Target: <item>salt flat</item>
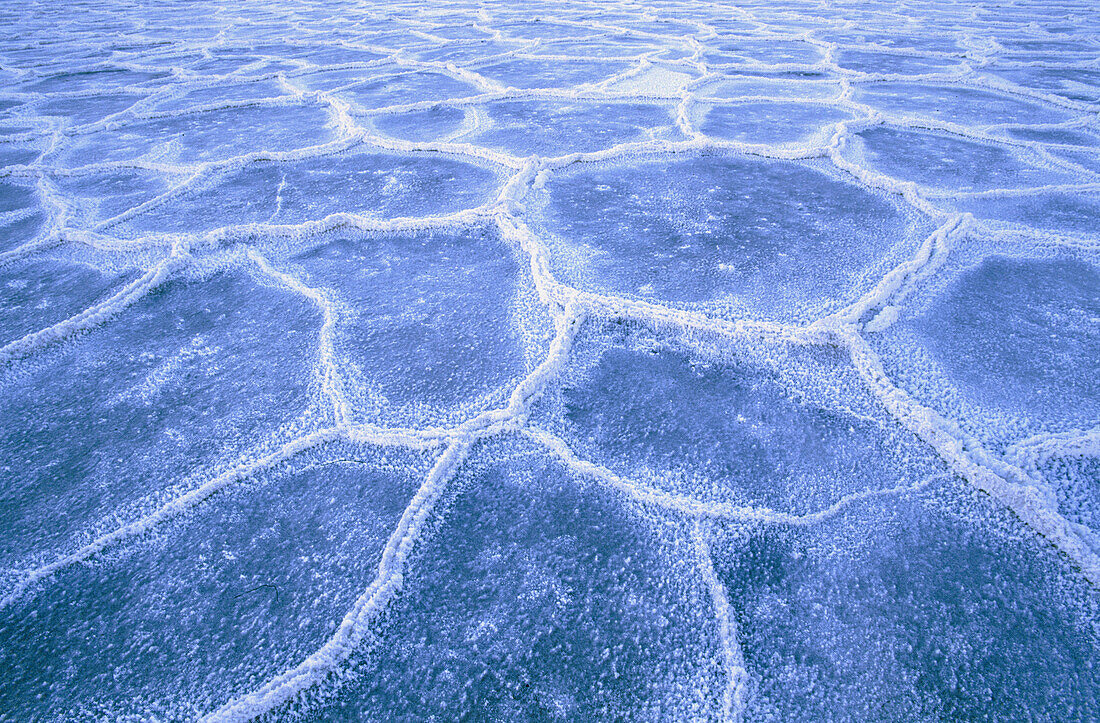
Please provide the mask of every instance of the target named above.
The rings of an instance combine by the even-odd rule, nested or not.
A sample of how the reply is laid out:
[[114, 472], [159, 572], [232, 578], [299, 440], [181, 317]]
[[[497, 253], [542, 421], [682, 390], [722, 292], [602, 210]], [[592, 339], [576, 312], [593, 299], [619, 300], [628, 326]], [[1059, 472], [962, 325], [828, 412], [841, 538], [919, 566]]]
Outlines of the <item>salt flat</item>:
[[0, 720], [1096, 720], [1100, 715], [1100, 15], [1092, 3], [548, 2], [11, 3], [0, 15]]

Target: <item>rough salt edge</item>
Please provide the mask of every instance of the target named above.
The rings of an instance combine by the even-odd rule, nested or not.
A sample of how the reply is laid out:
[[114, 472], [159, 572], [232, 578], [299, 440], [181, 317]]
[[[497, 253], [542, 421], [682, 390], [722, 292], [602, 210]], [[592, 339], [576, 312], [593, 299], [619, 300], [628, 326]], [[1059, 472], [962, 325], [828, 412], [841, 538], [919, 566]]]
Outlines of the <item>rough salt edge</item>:
[[726, 685], [723, 691], [722, 720], [732, 723], [738, 723], [743, 719], [747, 704], [749, 675], [738, 636], [738, 631], [726, 590], [718, 579], [714, 569], [709, 545], [701, 522], [696, 521], [692, 529], [697, 559], [697, 565], [709, 593], [714, 611], [727, 679]]
[[837, 329], [837, 340], [847, 348], [852, 362], [861, 377], [891, 415], [934, 449], [951, 467], [974, 487], [984, 492], [1010, 510], [1021, 520], [1067, 556], [1079, 569], [1092, 586], [1100, 588], [1100, 559], [1071, 523], [1061, 515], [1047, 490], [1022, 482], [1014, 482], [996, 473], [980, 462], [988, 462], [993, 458], [976, 441], [968, 438], [955, 425], [934, 411], [919, 404], [889, 380], [878, 357], [858, 334], [849, 329]]
[[105, 322], [169, 280], [174, 273], [190, 263], [190, 255], [174, 253], [108, 299], [63, 321], [36, 332], [31, 333], [0, 348], [0, 363], [7, 363], [30, 355], [48, 346], [62, 341]]
[[583, 320], [583, 316], [571, 313], [556, 324], [558, 330], [547, 357], [513, 392], [506, 408], [483, 413], [461, 425], [404, 512], [383, 551], [376, 578], [357, 600], [345, 616], [335, 634], [319, 649], [293, 668], [273, 678], [259, 688], [226, 704], [202, 719], [205, 723], [247, 721], [270, 712], [297, 697], [306, 690], [339, 673], [339, 668], [366, 636], [369, 624], [402, 588], [406, 562], [424, 529], [429, 516], [473, 444], [478, 438], [521, 427], [525, 423], [531, 407], [549, 381], [561, 371], [568, 357], [569, 349]]
[[400, 446], [413, 449], [429, 449], [438, 445], [440, 440], [414, 430], [382, 429], [360, 426], [326, 428], [291, 440], [277, 450], [250, 463], [237, 465], [184, 494], [170, 501], [148, 515], [96, 538], [82, 547], [26, 574], [0, 600], [0, 609], [14, 604], [27, 595], [31, 588], [54, 576], [58, 571], [89, 560], [127, 540], [145, 535], [156, 527], [187, 512], [223, 489], [282, 463], [305, 451], [340, 439], [383, 446]]
[[1060, 457], [1100, 457], [1100, 426], [1085, 430], [1075, 429], [1057, 433], [1044, 433], [1021, 440], [1009, 446], [1004, 453], [1005, 461], [1025, 469], [1034, 470], [1051, 458]]

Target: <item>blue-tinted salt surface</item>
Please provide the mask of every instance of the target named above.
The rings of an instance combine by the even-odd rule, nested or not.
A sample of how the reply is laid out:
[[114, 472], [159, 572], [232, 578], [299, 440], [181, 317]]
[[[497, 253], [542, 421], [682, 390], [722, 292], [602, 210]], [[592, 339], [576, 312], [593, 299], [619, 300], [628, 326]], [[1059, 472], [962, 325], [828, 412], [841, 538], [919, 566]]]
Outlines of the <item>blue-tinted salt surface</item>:
[[525, 371], [524, 343], [518, 308], [521, 270], [507, 246], [487, 232], [471, 230], [457, 233], [430, 232], [359, 238], [332, 237], [291, 257], [289, 264], [310, 285], [332, 290], [341, 308], [334, 349], [354, 381], [347, 393], [365, 422], [422, 423], [461, 418], [487, 405], [499, 405]]
[[1049, 185], [1072, 180], [1072, 176], [1030, 164], [1020, 158], [1020, 154], [998, 145], [984, 144], [949, 136], [913, 131], [900, 131], [883, 127], [876, 127], [859, 133], [868, 165], [892, 177], [920, 183], [931, 188], [943, 188], [952, 191], [986, 191], [991, 189]]
[[492, 127], [476, 135], [475, 140], [479, 145], [499, 149], [518, 156], [538, 155], [552, 157], [568, 153], [601, 151], [622, 143], [645, 139], [647, 135], [672, 125], [672, 117], [667, 107], [639, 103], [621, 104], [510, 102], [488, 104], [486, 108]]
[[[120, 313], [110, 324], [5, 369], [3, 389], [5, 466], [2, 553], [5, 565], [22, 564], [27, 556], [38, 558], [47, 550], [66, 550], [112, 515], [133, 515], [126, 509], [202, 470], [235, 464], [235, 457], [268, 437], [294, 434], [309, 405], [310, 369], [319, 321], [309, 304], [287, 292], [258, 285], [245, 274], [234, 271], [203, 280], [175, 280]], [[112, 280], [92, 270], [69, 266], [67, 271], [85, 275], [80, 293], [93, 294]], [[67, 295], [74, 283], [59, 274], [65, 267], [58, 263], [51, 283], [56, 290], [53, 306], [75, 303]]]
[[1100, 267], [1071, 255], [1019, 257], [1002, 255], [1004, 246], [983, 253], [980, 261], [960, 258], [939, 280], [917, 294], [912, 305], [915, 312], [888, 331], [881, 347], [887, 366], [908, 389], [945, 414], [957, 418], [964, 428], [997, 444], [1008, 444], [1039, 433], [1052, 434], [1091, 429], [1100, 411], [1100, 389], [1096, 374], [1084, 373], [1100, 355]]
[[715, 106], [709, 110], [700, 128], [703, 133], [716, 138], [755, 143], [773, 144], [805, 141], [817, 134], [831, 130], [834, 123], [853, 118], [850, 114], [839, 108], [826, 105], [810, 105], [794, 102], [755, 102], [724, 106]]
[[[258, 161], [209, 178], [207, 182], [192, 185], [127, 221], [124, 227], [139, 232], [207, 232], [230, 226], [253, 224], [297, 224], [322, 220], [333, 214], [350, 213], [374, 217], [411, 217], [447, 214], [491, 202], [498, 181], [491, 170], [453, 159], [428, 156], [404, 157], [389, 154], [355, 153], [283, 162]], [[332, 194], [334, 183], [348, 196]]]
[[880, 720], [974, 720], [993, 715], [1005, 719], [1026, 719], [1038, 711], [1055, 711], [1069, 719], [1090, 718], [1098, 705], [1094, 669], [1100, 659], [1100, 642], [1093, 624], [1096, 609], [1085, 593], [1064, 586], [1059, 562], [1036, 538], [1021, 539], [1009, 530], [1016, 524], [984, 499], [959, 498], [941, 489], [907, 499], [871, 502], [844, 517], [807, 530], [777, 527], [757, 536], [725, 529], [714, 545], [716, 573], [740, 606], [739, 620], [747, 666], [772, 671], [759, 682], [754, 706], [761, 719], [831, 719]]
[[105, 272], [83, 262], [47, 256], [42, 258], [33, 257], [17, 260], [0, 270], [0, 343], [7, 343], [64, 320], [105, 299], [120, 282], [131, 280], [132, 275], [112, 270]]
[[426, 110], [413, 111], [378, 117], [374, 121], [375, 127], [382, 132], [404, 140], [417, 141], [427, 141], [438, 140], [456, 133], [460, 129], [465, 118], [463, 109], [443, 106], [437, 106]]
[[1100, 17], [1090, 3], [869, 4], [759, 3], [733, 8], [694, 3], [376, 3], [272, 2], [202, 9], [183, 4], [40, 5], [14, 0], [0, 9], [0, 672], [0, 720], [618, 720], [767, 721], [1094, 720], [1100, 718], [1100, 159]]
[[[253, 678], [273, 675], [317, 647], [359, 592], [360, 582], [377, 563], [382, 544], [427, 467], [423, 454], [389, 453], [347, 447], [322, 449], [299, 460], [292, 468], [268, 473], [168, 527], [138, 548], [93, 566], [67, 570], [56, 595], [41, 596], [27, 608], [5, 610], [0, 619], [6, 680], [0, 699], [6, 713], [24, 719], [57, 719], [82, 709], [93, 716], [192, 719], [220, 702], [227, 693], [246, 692]], [[88, 691], [70, 684], [77, 675], [94, 686]]]
[[661, 160], [599, 168], [583, 167], [555, 178], [547, 185], [546, 224], [564, 279], [595, 291], [658, 301], [729, 307], [741, 313], [768, 318], [803, 318], [853, 299], [871, 280], [868, 271], [905, 242], [909, 224], [905, 212], [890, 199], [794, 162], [705, 156], [669, 162]]
[[1077, 373], [1100, 357], [1100, 267], [1070, 259], [1025, 261], [992, 256], [961, 276], [915, 325], [950, 374], [976, 398], [990, 404], [1014, 406], [1027, 414], [1068, 414], [1084, 422], [1100, 414], [1100, 376]]
[[[548, 424], [561, 424], [563, 438], [579, 454], [628, 477], [649, 479], [652, 485], [696, 499], [764, 507], [786, 513], [807, 514], [828, 507], [850, 495], [915, 483], [941, 471], [942, 461], [925, 451], [910, 435], [873, 410], [874, 402], [853, 390], [841, 397], [835, 390], [859, 385], [841, 359], [832, 353], [812, 354], [764, 346], [764, 359], [694, 357], [683, 348], [612, 326], [578, 341], [575, 351], [577, 362], [566, 376], [559, 398], [549, 397], [557, 412], [549, 415]], [[784, 370], [777, 369], [774, 357], [783, 359]]]
[[718, 648], [709, 598], [668, 519], [654, 519], [577, 478], [532, 447], [507, 440], [480, 449], [456, 481], [457, 495], [406, 582], [407, 591], [394, 606], [368, 660], [360, 662], [346, 694], [323, 708], [322, 717], [329, 720], [424, 719], [608, 719], [715, 714], [722, 684], [710, 663]]

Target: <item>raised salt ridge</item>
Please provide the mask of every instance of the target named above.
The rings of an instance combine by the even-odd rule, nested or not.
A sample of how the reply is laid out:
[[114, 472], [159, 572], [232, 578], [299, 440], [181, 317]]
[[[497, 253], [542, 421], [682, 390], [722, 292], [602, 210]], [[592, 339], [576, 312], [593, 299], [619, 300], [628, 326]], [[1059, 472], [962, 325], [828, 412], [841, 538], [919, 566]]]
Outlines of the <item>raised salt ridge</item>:
[[1093, 720], [1100, 717], [1100, 65], [1100, 12], [1087, 1], [952, 4], [694, 3], [297, 3], [56, 5], [14, 0], [0, 8], [0, 630], [0, 720], [972, 720]]

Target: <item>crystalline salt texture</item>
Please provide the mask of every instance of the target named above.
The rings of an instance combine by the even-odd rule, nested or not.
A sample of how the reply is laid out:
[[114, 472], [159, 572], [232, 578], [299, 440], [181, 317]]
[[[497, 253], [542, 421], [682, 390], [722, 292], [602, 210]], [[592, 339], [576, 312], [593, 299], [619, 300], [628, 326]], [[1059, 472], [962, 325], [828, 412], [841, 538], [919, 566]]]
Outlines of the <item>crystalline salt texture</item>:
[[75, 141], [60, 154], [59, 160], [68, 167], [100, 163], [132, 161], [145, 157], [168, 162], [188, 163], [226, 159], [264, 150], [288, 150], [322, 144], [332, 140], [332, 131], [326, 128], [328, 114], [323, 108], [312, 106], [246, 107], [212, 110], [199, 113], [174, 115], [159, 119], [127, 124], [118, 129], [100, 131]]
[[186, 4], [35, 5], [15, 0], [0, 7], [0, 554], [0, 719], [241, 720], [272, 718], [383, 719], [877, 720], [1095, 718], [1100, 569], [1097, 232], [1096, 15], [1086, 2], [972, 6], [760, 4], [434, 3], [262, 3], [199, 11]]
[[[377, 218], [424, 216], [451, 213], [479, 205], [491, 199], [499, 179], [489, 170], [460, 161], [434, 156], [400, 156], [368, 152], [282, 163], [258, 162], [215, 178], [189, 192], [141, 214], [125, 225], [139, 231], [201, 231], [232, 225], [254, 223], [289, 224], [318, 221], [333, 213], [357, 213]], [[330, 192], [335, 184], [342, 191], [337, 197]]]
[[141, 539], [100, 565], [64, 570], [49, 595], [0, 611], [1, 661], [6, 672], [0, 709], [24, 719], [65, 719], [89, 710], [110, 718], [131, 717], [192, 720], [249, 689], [251, 680], [276, 674], [318, 647], [373, 573], [385, 542], [427, 466], [423, 455], [329, 445], [297, 461], [290, 469], [269, 471], [245, 485], [222, 493], [150, 539]]
[[72, 204], [69, 212], [89, 225], [114, 218], [155, 198], [183, 179], [162, 172], [156, 173], [145, 172], [123, 168], [107, 170], [92, 174], [72, 176], [60, 175], [53, 181], [58, 189]]
[[1051, 191], [1043, 194], [1014, 197], [963, 198], [953, 203], [956, 208], [982, 218], [1026, 226], [1031, 228], [1052, 231], [1063, 231], [1092, 237], [1100, 224], [1100, 197], [1096, 193], [1082, 192], [1072, 193]]
[[314, 91], [330, 91], [375, 78], [387, 74], [375, 69], [357, 68], [340, 68], [329, 70], [308, 69], [292, 75], [289, 79], [295, 86]]
[[25, 165], [33, 162], [40, 156], [40, 152], [32, 148], [22, 147], [14, 145], [0, 148], [0, 169], [10, 166], [19, 165]]
[[966, 126], [1010, 123], [1053, 124], [1064, 122], [1073, 116], [1064, 110], [979, 89], [890, 82], [868, 85], [856, 91], [856, 98], [884, 112], [904, 116], [925, 116]]
[[[376, 654], [363, 666], [360, 681], [321, 713], [328, 720], [467, 718], [482, 720], [518, 719], [670, 719], [713, 715], [722, 684], [710, 669], [716, 646], [709, 597], [693, 571], [693, 559], [674, 528], [625, 508], [605, 491], [577, 483], [567, 472], [528, 446], [506, 441], [481, 449], [460, 482], [463, 489], [406, 582], [406, 590], [380, 630]], [[684, 695], [690, 689], [704, 695]]]
[[442, 73], [428, 72], [415, 72], [392, 76], [388, 76], [342, 89], [339, 94], [360, 106], [367, 109], [437, 100], [460, 98], [476, 95], [478, 91], [473, 85], [456, 79]]
[[540, 44], [533, 52], [537, 54], [558, 55], [603, 59], [639, 56], [645, 53], [658, 51], [662, 47], [658, 44], [645, 42], [642, 38], [626, 35], [610, 36], [606, 35], [593, 39], [553, 41]]
[[613, 91], [641, 95], [647, 97], [676, 97], [684, 86], [698, 77], [698, 73], [691, 69], [674, 66], [670, 67], [662, 64], [654, 64], [640, 72], [632, 75], [626, 76], [609, 85], [609, 89]]
[[886, 74], [919, 75], [949, 71], [958, 66], [961, 59], [955, 58], [943, 58], [850, 49], [845, 49], [840, 54], [838, 61], [840, 67], [872, 74]]
[[336, 352], [348, 364], [354, 377], [347, 390], [359, 418], [373, 423], [429, 424], [459, 417], [473, 408], [502, 403], [501, 396], [525, 369], [523, 339], [516, 317], [517, 287], [521, 272], [509, 249], [491, 234], [472, 230], [458, 233], [433, 232], [330, 239], [291, 258], [291, 266], [302, 271], [305, 282], [332, 291], [333, 300], [345, 311], [337, 328]]
[[[355, 154], [300, 162], [286, 167], [281, 204], [272, 221], [278, 223], [299, 223], [341, 211], [384, 218], [393, 217], [441, 215], [473, 207], [490, 200], [498, 185], [497, 175], [484, 168], [460, 161], [436, 156], [394, 156], [383, 154]], [[334, 200], [330, 194], [334, 183], [346, 195]]]
[[466, 114], [462, 109], [444, 106], [438, 106], [431, 109], [378, 117], [373, 122], [374, 126], [384, 133], [404, 140], [421, 141], [436, 140], [458, 131], [462, 126]]
[[30, 92], [48, 94], [61, 92], [66, 93], [112, 90], [135, 87], [153, 80], [164, 78], [168, 74], [163, 72], [149, 72], [130, 70], [122, 68], [107, 68], [99, 70], [60, 73], [26, 85], [21, 89]]
[[1083, 536], [1095, 552], [1100, 553], [1100, 449], [1088, 449], [1068, 450], [1064, 453], [1055, 452], [1046, 459], [1038, 459], [1030, 464], [1025, 462], [1025, 466], [1050, 486], [1057, 498], [1059, 509], [1068, 520], [1084, 527]]
[[35, 205], [36, 196], [33, 188], [25, 185], [8, 182], [0, 182], [0, 214], [9, 215], [23, 211]]
[[479, 60], [488, 56], [499, 55], [517, 51], [523, 45], [513, 42], [506, 43], [490, 41], [473, 45], [465, 43], [457, 43], [423, 51], [417, 54], [418, 59], [429, 62], [464, 63]]
[[891, 33], [858, 30], [854, 31], [825, 31], [814, 34], [820, 39], [831, 42], [861, 44], [868, 44], [886, 49], [939, 53], [956, 54], [961, 51], [957, 39], [948, 35], [931, 35], [911, 27], [893, 27]]
[[116, 319], [72, 343], [5, 369], [0, 390], [3, 413], [0, 442], [6, 473], [2, 489], [2, 557], [5, 565], [72, 545], [73, 536], [141, 499], [152, 497], [200, 469], [233, 464], [234, 458], [285, 427], [284, 436], [308, 408], [318, 316], [306, 301], [281, 290], [259, 285], [240, 274], [224, 274], [205, 281], [174, 281], [119, 314]]
[[[437, 25], [432, 28], [432, 35], [449, 40], [464, 41], [476, 40], [477, 41], [485, 41], [493, 37], [492, 33], [485, 29], [475, 27], [471, 25]], [[461, 13], [458, 18], [463, 19]]]
[[702, 133], [715, 138], [753, 143], [787, 143], [808, 141], [837, 122], [852, 119], [852, 114], [831, 106], [789, 102], [761, 102], [716, 106], [710, 108], [699, 128]]
[[257, 101], [287, 95], [287, 88], [276, 81], [267, 80], [248, 83], [237, 82], [225, 85], [217, 85], [195, 89], [156, 104], [157, 108], [162, 110], [185, 109], [214, 104], [245, 104], [250, 101]]
[[1095, 148], [1088, 151], [1081, 151], [1070, 149], [1053, 149], [1050, 151], [1052, 155], [1058, 158], [1066, 160], [1094, 174], [1100, 176], [1100, 155]]
[[1073, 145], [1091, 147], [1100, 146], [1100, 137], [1079, 130], [1055, 128], [1051, 129], [1045, 128], [1033, 128], [1025, 126], [1005, 129], [1008, 134], [1012, 138], [1051, 144]]
[[1087, 69], [1050, 68], [1035, 67], [1009, 70], [993, 70], [989, 72], [994, 76], [1022, 86], [1045, 91], [1073, 100], [1094, 103], [1100, 100], [1100, 71]]
[[563, 62], [555, 60], [515, 59], [500, 62], [478, 68], [477, 72], [504, 85], [519, 88], [551, 88], [568, 87], [588, 83], [599, 83], [630, 67], [627, 62], [607, 61], [573, 61]]
[[[336, 65], [358, 63], [370, 63], [386, 57], [383, 53], [357, 48], [320, 45], [302, 48], [293, 53], [286, 56], [307, 62], [314, 65]], [[269, 55], [265, 48], [257, 48], [265, 55]]]
[[790, 163], [706, 156], [669, 163], [653, 161], [598, 170], [582, 170], [550, 180], [547, 225], [561, 241], [555, 250], [570, 280], [598, 291], [664, 301], [729, 305], [745, 314], [775, 318], [797, 317], [850, 298], [866, 268], [886, 255], [906, 234], [905, 216], [889, 201], [807, 167]]
[[[427, 49], [436, 45], [431, 39], [420, 37], [410, 33], [406, 28], [395, 32], [375, 32], [356, 39], [368, 41], [371, 46], [384, 51], [389, 55], [393, 53], [403, 52], [410, 53]], [[374, 27], [374, 31], [384, 30], [387, 26]], [[392, 22], [388, 25], [389, 29], [394, 26]]]
[[480, 145], [500, 149], [517, 156], [539, 155], [556, 156], [574, 152], [592, 152], [606, 149], [621, 143], [643, 140], [648, 130], [671, 127], [673, 121], [668, 107], [648, 104], [603, 104], [524, 102], [507, 102], [488, 105], [486, 111], [493, 126], [477, 135], [473, 140]]
[[239, 72], [251, 64], [257, 62], [260, 58], [239, 50], [229, 49], [213, 49], [202, 55], [199, 62], [189, 65], [189, 69], [202, 74], [213, 76], [227, 75], [235, 72]]
[[5, 136], [20, 135], [35, 131], [35, 127], [30, 125], [24, 125], [10, 122], [0, 125], [0, 138]]
[[872, 502], [814, 528], [772, 528], [758, 532], [731, 532], [713, 546], [716, 571], [737, 609], [745, 664], [760, 677], [750, 704], [748, 719], [897, 720], [1019, 718], [1039, 710], [1059, 710], [1074, 718], [1100, 706], [1100, 685], [1093, 674], [1100, 650], [1094, 625], [1095, 601], [1082, 580], [1065, 577], [1059, 560], [1038, 538], [1018, 535], [1016, 522], [984, 500], [945, 486], [914, 497]]
[[828, 99], [837, 97], [841, 89], [837, 83], [819, 74], [784, 76], [762, 75], [739, 75], [732, 76], [727, 80], [720, 80], [701, 89], [698, 94], [704, 98], [737, 99], [743, 97], [754, 97], [784, 99]]
[[869, 165], [891, 177], [917, 182], [925, 186], [960, 191], [987, 190], [993, 188], [1013, 188], [1025, 186], [1039, 186], [1071, 181], [1073, 176], [1031, 165], [1004, 147], [979, 143], [950, 136], [877, 127], [859, 133]]
[[37, 196], [33, 188], [22, 184], [12, 183], [0, 180], [0, 252], [7, 251], [33, 239], [47, 220], [38, 204]]
[[1100, 354], [1100, 268], [1075, 259], [1027, 260], [992, 256], [959, 276], [913, 325], [951, 379], [977, 404], [1005, 409], [1024, 416], [1035, 415], [1079, 424], [1100, 418], [1100, 378], [1094, 373]]
[[43, 116], [54, 116], [74, 125], [81, 125], [97, 122], [126, 110], [135, 104], [143, 96], [121, 93], [108, 95], [83, 96], [72, 98], [62, 98], [45, 102], [38, 109]]
[[80, 312], [105, 298], [114, 287], [132, 279], [132, 274], [106, 273], [88, 265], [63, 259], [26, 258], [0, 269], [0, 346], [61, 321]]
[[774, 65], [790, 63], [813, 64], [821, 60], [821, 52], [810, 44], [793, 41], [776, 40], [764, 41], [752, 39], [719, 42], [715, 47], [718, 52], [704, 54], [704, 61], [713, 64], [735, 63], [750, 60], [755, 62]]
[[[861, 389], [842, 359], [833, 354], [814, 356], [778, 347], [760, 353], [766, 360], [718, 361], [689, 356], [675, 346], [629, 334], [613, 346], [600, 348], [619, 335], [607, 329], [575, 352], [583, 361], [567, 375], [556, 410], [545, 423], [561, 426], [563, 438], [581, 458], [596, 461], [627, 477], [638, 477], [661, 489], [707, 501], [764, 507], [783, 513], [805, 515], [827, 508], [848, 495], [914, 484], [942, 469], [940, 464], [907, 433], [893, 425]], [[790, 376], [774, 369], [774, 359], [781, 359]]]
[[551, 41], [569, 37], [590, 36], [594, 32], [592, 28], [581, 25], [571, 25], [540, 20], [536, 22], [523, 21], [515, 22], [507, 22], [499, 24], [499, 30], [513, 37], [523, 39], [535, 39]]
[[617, 25], [623, 28], [659, 36], [667, 43], [674, 43], [685, 37], [689, 37], [694, 33], [699, 31], [700, 27], [687, 22], [689, 13], [684, 13], [683, 20], [670, 17], [660, 17], [652, 15], [635, 15], [629, 14], [618, 20]]
[[21, 105], [23, 101], [11, 99], [0, 99], [0, 113], [7, 117], [13, 108], [17, 108]]

